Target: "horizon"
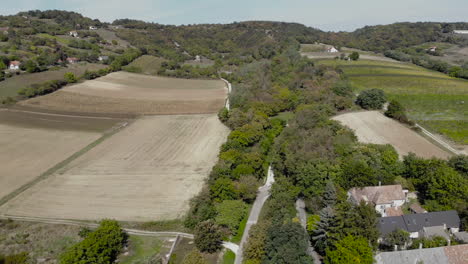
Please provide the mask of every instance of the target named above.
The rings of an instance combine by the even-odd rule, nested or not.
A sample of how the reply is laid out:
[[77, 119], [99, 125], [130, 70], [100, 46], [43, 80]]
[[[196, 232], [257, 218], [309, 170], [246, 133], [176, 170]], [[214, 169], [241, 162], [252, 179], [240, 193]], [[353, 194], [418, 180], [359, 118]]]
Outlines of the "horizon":
[[[276, 0], [272, 3], [262, 0], [252, 3], [242, 0], [235, 3], [231, 2], [216, 2], [212, 0], [196, 1], [188, 0], [166, 3], [161, 1], [141, 0], [133, 0], [129, 6], [128, 1], [122, 0], [113, 1], [111, 7], [107, 0], [72, 0], [66, 3], [59, 2], [55, 0], [41, 0], [37, 1], [25, 0], [17, 0], [14, 5], [2, 8], [0, 15], [14, 15], [20, 12], [35, 10], [60, 10], [77, 12], [87, 17], [110, 23], [117, 19], [133, 19], [167, 25], [212, 24], [225, 24], [248, 21], [269, 21], [293, 23], [297, 23], [325, 31], [353, 31], [362, 27], [407, 22], [466, 22], [465, 10], [468, 10], [468, 2], [460, 0], [449, 0], [443, 3], [433, 0], [414, 0], [409, 3], [403, 0], [396, 0], [390, 3], [377, 3], [371, 0], [359, 0], [359, 4], [348, 2], [344, 0], [331, 0], [325, 3], [318, 3], [318, 0], [296, 0], [295, 6], [286, 1]], [[228, 10], [224, 16], [220, 15], [224, 10]], [[242, 8], [246, 5], [250, 8]]]

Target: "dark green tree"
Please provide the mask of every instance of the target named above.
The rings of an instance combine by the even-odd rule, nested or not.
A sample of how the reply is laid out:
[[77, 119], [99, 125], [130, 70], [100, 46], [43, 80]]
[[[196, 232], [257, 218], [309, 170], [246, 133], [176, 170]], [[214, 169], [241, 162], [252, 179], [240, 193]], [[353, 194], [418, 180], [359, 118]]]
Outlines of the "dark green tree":
[[370, 264], [374, 263], [373, 252], [366, 239], [362, 237], [356, 237], [351, 235], [344, 238], [336, 243], [336, 249], [332, 250], [328, 249], [324, 261], [325, 264], [341, 264], [345, 263], [350, 264]]
[[359, 53], [355, 51], [356, 52], [352, 52], [349, 56], [350, 59], [354, 61], [356, 61], [360, 58], [360, 54]]
[[382, 90], [378, 89], [368, 89], [370, 90], [365, 90], [361, 92], [357, 98], [356, 103], [363, 108], [369, 110], [374, 110], [381, 109], [386, 101], [386, 97], [384, 92]]
[[385, 235], [383, 239], [384, 239], [384, 243], [389, 246], [393, 251], [393, 246], [396, 245], [402, 249], [408, 245], [408, 244], [411, 240], [408, 232], [405, 231], [400, 229], [397, 229]]
[[222, 234], [219, 226], [215, 224], [212, 220], [208, 220], [198, 224], [195, 230], [194, 237], [194, 241], [196, 246], [201, 252], [205, 252], [212, 253], [219, 251], [222, 247]]

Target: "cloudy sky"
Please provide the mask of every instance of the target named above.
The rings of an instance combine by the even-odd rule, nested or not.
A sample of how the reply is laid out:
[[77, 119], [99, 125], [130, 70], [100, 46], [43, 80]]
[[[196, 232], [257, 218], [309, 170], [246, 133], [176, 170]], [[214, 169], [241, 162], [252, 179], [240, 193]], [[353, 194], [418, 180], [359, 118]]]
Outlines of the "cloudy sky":
[[327, 0], [184, 0], [27, 0], [15, 0], [9, 2], [0, 9], [0, 14], [5, 15], [33, 9], [59, 9], [79, 12], [87, 16], [109, 22], [119, 18], [130, 18], [166, 24], [227, 23], [236, 21], [255, 20], [268, 20], [292, 22], [297, 22], [324, 30], [333, 31], [345, 30], [350, 31], [365, 25], [386, 24], [405, 21], [468, 21], [468, 0]]

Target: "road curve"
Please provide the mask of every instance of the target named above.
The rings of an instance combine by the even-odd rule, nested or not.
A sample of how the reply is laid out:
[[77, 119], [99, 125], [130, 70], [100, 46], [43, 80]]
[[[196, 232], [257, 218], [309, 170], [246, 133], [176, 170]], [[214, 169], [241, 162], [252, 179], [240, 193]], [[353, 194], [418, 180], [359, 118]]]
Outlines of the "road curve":
[[263, 186], [259, 188], [256, 199], [252, 207], [242, 238], [240, 243], [239, 248], [236, 253], [235, 264], [242, 264], [243, 260], [243, 249], [248, 239], [250, 229], [253, 225], [257, 223], [261, 210], [264, 204], [270, 195], [270, 191], [271, 187], [274, 182], [274, 175], [271, 164], [268, 169], [268, 173], [266, 182]]

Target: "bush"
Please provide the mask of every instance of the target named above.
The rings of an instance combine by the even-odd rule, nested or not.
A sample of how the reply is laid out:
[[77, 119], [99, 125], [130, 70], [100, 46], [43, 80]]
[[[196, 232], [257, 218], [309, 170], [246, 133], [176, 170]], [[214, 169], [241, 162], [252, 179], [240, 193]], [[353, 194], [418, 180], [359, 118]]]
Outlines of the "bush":
[[103, 220], [98, 228], [94, 231], [88, 234], [84, 240], [73, 246], [64, 253], [60, 258], [60, 264], [66, 264], [87, 263], [104, 264], [113, 263], [117, 257], [126, 241], [126, 236], [117, 221], [111, 220]]
[[356, 103], [363, 108], [369, 110], [374, 110], [381, 109], [386, 101], [386, 97], [383, 91], [379, 89], [369, 89], [371, 90], [366, 90], [360, 93], [358, 97], [357, 98]]
[[64, 74], [64, 78], [67, 83], [76, 83], [77, 81], [77, 79], [74, 73], [70, 72], [68, 72]]
[[24, 252], [22, 253], [6, 256], [4, 256], [0, 255], [0, 264], [27, 264], [29, 259], [29, 257], [28, 253]]
[[404, 123], [411, 124], [411, 123], [407, 117], [405, 112], [405, 108], [397, 101], [395, 100], [393, 100], [389, 103], [387, 111], [386, 110], [385, 115], [398, 121]]
[[222, 248], [222, 234], [219, 226], [215, 224], [211, 219], [206, 221], [202, 222], [196, 227], [194, 235], [194, 241], [197, 248], [202, 252], [214, 253], [218, 251]]
[[360, 55], [358, 52], [352, 52], [349, 57], [351, 60], [356, 61], [359, 59]]
[[218, 213], [215, 219], [217, 224], [229, 228], [229, 229], [233, 235], [236, 235], [239, 227], [240, 222], [246, 217], [247, 213], [247, 205], [243, 201], [239, 200], [226, 200], [216, 205], [215, 206]]

